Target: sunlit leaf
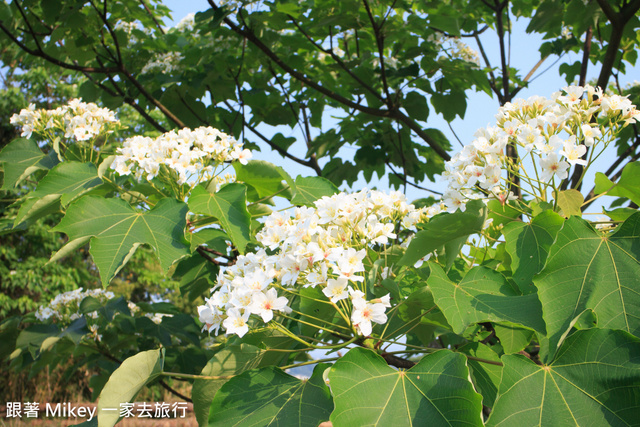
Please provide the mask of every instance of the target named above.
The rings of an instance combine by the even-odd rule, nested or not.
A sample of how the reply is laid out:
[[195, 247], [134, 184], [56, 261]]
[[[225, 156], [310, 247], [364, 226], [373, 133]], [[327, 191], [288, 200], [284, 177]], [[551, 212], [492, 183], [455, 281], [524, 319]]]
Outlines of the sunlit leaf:
[[444, 350], [423, 357], [418, 364], [408, 370], [396, 370], [387, 365], [382, 357], [367, 349], [356, 348], [351, 350], [334, 364], [329, 373], [330, 386], [334, 397], [335, 409], [331, 415], [331, 421], [335, 427], [348, 426], [381, 425], [398, 426], [427, 425], [471, 425], [482, 426], [481, 409], [481, 396], [475, 392], [469, 378], [469, 372], [463, 355]]
[[85, 196], [69, 206], [65, 218], [52, 230], [66, 233], [69, 237], [69, 243], [60, 250], [64, 252], [66, 246], [76, 247], [78, 242], [91, 241], [90, 252], [98, 268], [104, 287], [126, 263], [140, 244], [148, 244], [153, 248], [160, 261], [161, 266], [166, 270], [178, 259], [189, 254], [189, 248], [184, 242], [184, 229], [186, 225], [187, 205], [176, 200], [167, 198], [163, 199], [152, 209], [144, 212], [138, 211], [120, 199], [107, 199], [91, 196]]
[[635, 335], [640, 335], [640, 293], [638, 285], [640, 274], [640, 213], [636, 213], [628, 219], [613, 232], [602, 233], [594, 229], [585, 221], [576, 217], [568, 219], [550, 249], [546, 265], [540, 274], [534, 278], [547, 327], [548, 345], [542, 349], [552, 355], [579, 316], [586, 310], [594, 310], [599, 327], [621, 329]]
[[235, 245], [240, 253], [244, 253], [246, 245], [251, 240], [250, 231], [250, 216], [247, 210], [246, 203], [246, 187], [238, 183], [232, 183], [225, 186], [216, 193], [211, 193], [200, 186], [194, 188], [188, 201], [189, 209], [195, 213], [213, 216], [219, 220], [221, 225]]
[[640, 394], [640, 340], [622, 331], [590, 329], [576, 332], [565, 340], [552, 363], [545, 365], [538, 365], [523, 355], [507, 355], [502, 357], [503, 367], [502, 377], [497, 398], [487, 425], [492, 426], [544, 426], [549, 425], [594, 426], [629, 426], [638, 424], [638, 405]]
[[[119, 421], [120, 417], [120, 405], [124, 403], [132, 402], [140, 390], [147, 384], [156, 378], [162, 372], [164, 361], [164, 350], [152, 350], [141, 352], [125, 360], [111, 375], [107, 383], [102, 390], [99, 397], [97, 409], [98, 425], [101, 427], [111, 427]], [[115, 408], [118, 410], [110, 410], [106, 408]]]
[[434, 296], [436, 302], [446, 317], [454, 332], [460, 334], [471, 324], [484, 321], [499, 322], [506, 322], [527, 327], [544, 334], [545, 326], [542, 317], [541, 305], [537, 298], [536, 294], [520, 295], [506, 280], [502, 274], [486, 267], [473, 267], [459, 283], [451, 282], [440, 266], [434, 263], [430, 263], [431, 273], [427, 282]]

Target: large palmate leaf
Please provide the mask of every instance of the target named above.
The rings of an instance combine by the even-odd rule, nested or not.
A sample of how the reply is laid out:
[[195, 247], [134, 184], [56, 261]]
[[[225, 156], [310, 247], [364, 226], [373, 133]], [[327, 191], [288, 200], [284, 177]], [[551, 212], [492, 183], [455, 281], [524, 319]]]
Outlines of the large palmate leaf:
[[470, 324], [484, 321], [501, 322], [506, 322], [527, 327], [544, 334], [545, 327], [542, 317], [541, 305], [537, 298], [536, 294], [520, 295], [506, 280], [502, 274], [485, 267], [475, 267], [468, 272], [462, 280], [456, 284], [449, 279], [440, 266], [434, 263], [430, 263], [431, 273], [427, 281], [436, 302], [446, 317], [454, 332], [460, 335]]
[[351, 350], [332, 367], [329, 374], [330, 385], [334, 398], [335, 409], [330, 417], [334, 427], [375, 425], [382, 426], [441, 425], [471, 425], [482, 426], [481, 409], [481, 396], [475, 392], [469, 380], [469, 372], [463, 355], [444, 350], [423, 357], [419, 363], [407, 371], [394, 369], [387, 365], [382, 357], [367, 349], [356, 348]]
[[189, 209], [195, 213], [213, 216], [219, 220], [222, 227], [228, 234], [230, 238], [240, 253], [244, 253], [247, 244], [250, 240], [250, 216], [247, 210], [246, 191], [246, 187], [242, 184], [236, 183], [232, 183], [225, 186], [216, 193], [211, 193], [199, 185], [192, 191], [188, 201]]
[[228, 381], [216, 394], [213, 400], [210, 412], [209, 426], [229, 427], [234, 426], [302, 426], [315, 427], [323, 421], [327, 421], [333, 408], [330, 392], [323, 379], [323, 372], [329, 365], [321, 364], [315, 367], [312, 377], [308, 380], [303, 381], [287, 374], [278, 368], [272, 366], [246, 372]]
[[103, 183], [101, 179], [98, 175], [98, 171], [96, 167], [93, 163], [88, 163], [72, 162], [70, 161], [59, 164], [55, 167], [41, 180], [36, 189], [28, 196], [39, 198], [54, 194], [61, 195], [61, 203], [65, 206], [78, 196], [95, 187]]
[[164, 349], [141, 352], [125, 360], [111, 375], [107, 383], [102, 390], [98, 401], [97, 414], [99, 427], [111, 427], [117, 423], [120, 418], [120, 405], [124, 403], [131, 402], [142, 388], [157, 377], [162, 372], [164, 361]]
[[400, 265], [413, 265], [426, 255], [452, 242], [460, 242], [460, 238], [464, 242], [468, 236], [481, 231], [487, 214], [486, 206], [480, 201], [472, 201], [467, 204], [466, 212], [444, 213], [431, 219], [422, 230], [418, 232], [412, 240], [403, 257], [399, 262]]
[[219, 379], [196, 379], [193, 384], [192, 393], [194, 412], [200, 425], [206, 425], [208, 419], [211, 404], [216, 393], [228, 380], [228, 376], [238, 375], [246, 371], [268, 365], [277, 365], [288, 353], [262, 349], [255, 346], [243, 343], [243, 344], [228, 346], [214, 355], [202, 371], [200, 375], [223, 377]]
[[[136, 210], [123, 200], [117, 199], [107, 199], [91, 196], [86, 196], [70, 205], [64, 218], [53, 230], [65, 233], [69, 236], [69, 243], [58, 252], [65, 253], [68, 248], [75, 248], [90, 241], [90, 252], [99, 270], [104, 287], [126, 263], [140, 244], [148, 244], [154, 249], [160, 261], [161, 266], [166, 270], [178, 259], [190, 253], [188, 246], [184, 242], [184, 230], [186, 223], [187, 205], [174, 199], [161, 199], [151, 211], [141, 212]], [[58, 253], [51, 259], [58, 259]]]
[[547, 210], [538, 215], [529, 223], [514, 221], [507, 224], [503, 231], [506, 243], [506, 249], [510, 256], [513, 275], [513, 279], [523, 293], [528, 294], [536, 291], [532, 281], [533, 276], [543, 269], [547, 257], [548, 251], [563, 223], [562, 217], [551, 210]]
[[2, 187], [3, 190], [12, 188], [19, 182], [37, 170], [45, 169], [50, 169], [56, 165], [59, 161], [56, 154], [53, 150], [48, 154], [43, 153], [34, 140], [18, 138], [7, 145], [0, 153], [0, 160], [3, 164], [4, 172], [4, 181]]
[[638, 425], [638, 403], [640, 399], [640, 340], [622, 331], [595, 329], [578, 331], [566, 339], [553, 362], [548, 365], [538, 365], [522, 355], [508, 355], [501, 357], [504, 365], [498, 396], [487, 424], [491, 426], [623, 426]]
[[547, 326], [548, 342], [548, 352], [551, 357], [578, 317], [586, 310], [593, 310], [597, 317], [597, 323], [599, 327], [624, 330], [635, 335], [640, 335], [640, 230], [640, 213], [636, 213], [619, 226], [615, 232], [602, 233], [594, 229], [585, 221], [576, 217], [568, 219], [551, 247], [545, 268], [534, 280], [543, 311], [543, 316]]

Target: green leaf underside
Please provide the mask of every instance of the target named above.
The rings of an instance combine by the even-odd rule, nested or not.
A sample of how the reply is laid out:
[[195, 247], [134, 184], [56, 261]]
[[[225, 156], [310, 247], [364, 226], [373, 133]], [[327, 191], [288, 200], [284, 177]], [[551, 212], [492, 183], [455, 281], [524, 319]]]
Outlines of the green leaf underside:
[[563, 223], [563, 218], [555, 212], [549, 210], [543, 212], [537, 216], [529, 223], [514, 221], [507, 224], [503, 231], [506, 243], [506, 249], [511, 257], [512, 263], [513, 279], [523, 293], [528, 294], [536, 291], [532, 281], [533, 276], [539, 272], [544, 267], [549, 249], [553, 243], [555, 238]]
[[50, 169], [58, 163], [58, 158], [52, 150], [49, 154], [43, 153], [34, 140], [18, 138], [7, 145], [0, 153], [0, 162], [3, 162], [4, 176], [3, 190], [12, 188], [19, 182], [37, 170], [44, 169]]
[[[209, 361], [201, 373], [201, 375], [208, 376], [221, 376], [238, 375], [245, 371], [271, 364], [277, 364], [285, 357], [287, 353], [272, 351], [261, 349], [255, 346], [243, 343], [243, 344], [228, 346], [217, 353]], [[192, 389], [192, 397], [194, 408], [194, 412], [199, 425], [206, 425], [209, 417], [210, 406], [216, 393], [229, 379], [220, 379], [218, 380], [195, 380]]]
[[504, 364], [498, 396], [487, 425], [492, 426], [621, 426], [638, 425], [638, 403], [640, 399], [640, 340], [622, 331], [599, 329], [580, 330], [568, 337], [558, 352], [555, 360], [548, 366], [540, 366], [522, 355], [508, 355], [501, 357]]
[[209, 426], [229, 427], [234, 426], [250, 427], [287, 426], [304, 426], [315, 427], [323, 421], [328, 420], [332, 410], [331, 394], [322, 377], [322, 372], [329, 366], [321, 364], [316, 367], [310, 380], [302, 381], [285, 373], [277, 367], [270, 366], [257, 370], [248, 371], [228, 381], [215, 395], [210, 412]]
[[69, 237], [69, 243], [59, 251], [64, 251], [67, 246], [74, 246], [79, 242], [91, 240], [90, 252], [99, 270], [104, 287], [117, 274], [140, 244], [148, 244], [154, 249], [162, 267], [166, 271], [178, 259], [190, 253], [189, 249], [184, 242], [184, 229], [186, 225], [187, 205], [170, 198], [160, 200], [152, 210], [140, 213], [124, 201], [119, 199], [107, 199], [91, 196], [86, 196], [69, 206], [65, 218], [52, 230], [66, 233]]
[[22, 204], [16, 216], [14, 224], [14, 228], [19, 225], [27, 221], [34, 221], [49, 214], [60, 211], [60, 195], [55, 194], [37, 198], [27, 198]]
[[463, 355], [444, 350], [423, 357], [419, 363], [407, 371], [393, 369], [379, 356], [369, 349], [356, 348], [351, 350], [334, 364], [329, 374], [330, 384], [334, 397], [335, 409], [330, 417], [334, 427], [375, 425], [383, 426], [442, 425], [471, 425], [482, 426], [481, 411], [481, 396], [475, 392], [469, 378], [469, 372], [466, 365], [466, 359]]
[[593, 310], [597, 317], [598, 327], [624, 330], [636, 336], [640, 334], [640, 287], [638, 279], [640, 275], [640, 213], [636, 213], [621, 225], [612, 233], [603, 234], [595, 230], [585, 221], [576, 217], [568, 218], [550, 250], [545, 268], [534, 280], [542, 306], [543, 316], [547, 326], [548, 342], [548, 351], [551, 356], [578, 317], [586, 310]]
[[557, 195], [557, 202], [564, 215], [567, 217], [574, 215], [577, 216], [582, 216], [581, 207], [584, 202], [584, 197], [579, 191], [574, 189], [562, 191]]
[[430, 263], [431, 273], [427, 282], [433, 294], [437, 305], [441, 309], [455, 333], [460, 334], [471, 324], [484, 321], [499, 322], [507, 322], [511, 324], [520, 325], [544, 333], [545, 327], [542, 317], [542, 310], [536, 294], [519, 295], [500, 273], [485, 267], [475, 267], [468, 272], [459, 284], [451, 282], [440, 266], [434, 263]]
[[250, 216], [246, 207], [246, 187], [242, 184], [236, 183], [232, 183], [225, 186], [219, 191], [214, 194], [209, 192], [201, 186], [194, 188], [188, 201], [189, 209], [195, 213], [213, 216], [219, 220], [221, 225], [241, 254], [244, 254], [247, 243], [251, 240], [250, 229]]
[[419, 231], [412, 240], [403, 257], [399, 262], [400, 265], [413, 265], [424, 256], [452, 241], [462, 238], [481, 231], [486, 217], [486, 208], [481, 201], [472, 201], [467, 204], [467, 208], [465, 212], [458, 212], [451, 214], [445, 213], [433, 218], [426, 225], [423, 230]]
[[[110, 427], [116, 424], [120, 418], [120, 413], [119, 408], [122, 403], [131, 402], [142, 388], [148, 383], [153, 380], [162, 372], [164, 360], [164, 350], [149, 350], [137, 354], [125, 360], [112, 374], [99, 395], [97, 413], [99, 427]], [[105, 408], [116, 408], [119, 410], [105, 410]]]
[[319, 177], [307, 177], [297, 176], [295, 180], [295, 190], [291, 202], [295, 205], [315, 206], [313, 202], [325, 196], [331, 196], [339, 192], [338, 188], [330, 181], [325, 178]]
[[38, 198], [53, 194], [57, 194], [62, 195], [61, 201], [63, 205], [66, 205], [78, 196], [87, 191], [103, 183], [98, 174], [96, 166], [91, 163], [69, 162], [64, 162], [53, 168], [40, 182], [36, 190], [29, 195]]

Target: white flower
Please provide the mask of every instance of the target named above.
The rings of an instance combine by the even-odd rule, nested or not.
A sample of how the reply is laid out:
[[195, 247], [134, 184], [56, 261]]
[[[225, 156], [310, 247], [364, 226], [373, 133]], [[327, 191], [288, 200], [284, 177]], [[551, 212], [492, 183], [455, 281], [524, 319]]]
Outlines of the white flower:
[[386, 323], [387, 319], [385, 312], [386, 309], [384, 303], [376, 303], [374, 304], [367, 302], [360, 298], [354, 298], [352, 302], [354, 309], [351, 318], [353, 323], [364, 337], [369, 336], [372, 331], [372, 326], [371, 322], [382, 324]]
[[593, 146], [595, 138], [602, 138], [602, 133], [598, 127], [592, 127], [588, 124], [582, 124], [581, 128], [584, 138], [584, 145], [588, 147]]
[[567, 162], [559, 160], [557, 154], [552, 152], [540, 161], [540, 163], [542, 170], [540, 177], [543, 182], [550, 181], [554, 175], [561, 179], [567, 178], [568, 174], [567, 170], [568, 170], [570, 166]]
[[575, 138], [571, 138], [563, 144], [564, 149], [560, 151], [560, 154], [564, 155], [569, 163], [572, 165], [580, 164], [578, 165], [586, 165], [587, 161], [581, 158], [586, 152], [586, 146], [582, 145], [578, 145], [574, 144]]
[[253, 294], [253, 301], [249, 308], [250, 313], [260, 315], [265, 323], [271, 321], [273, 317], [273, 310], [281, 311], [285, 308], [288, 302], [287, 297], [277, 297], [277, 291], [273, 288], [269, 288], [266, 293], [261, 292]]
[[329, 279], [327, 282], [327, 287], [323, 289], [324, 295], [328, 297], [331, 302], [335, 303], [340, 300], [345, 299], [349, 296], [347, 290], [348, 279], [343, 278], [339, 278], [337, 279]]
[[244, 336], [248, 331], [248, 326], [247, 322], [250, 315], [250, 311], [245, 311], [242, 315], [237, 308], [232, 308], [226, 312], [227, 318], [223, 321], [223, 325], [226, 330], [226, 334], [236, 334], [240, 337]]

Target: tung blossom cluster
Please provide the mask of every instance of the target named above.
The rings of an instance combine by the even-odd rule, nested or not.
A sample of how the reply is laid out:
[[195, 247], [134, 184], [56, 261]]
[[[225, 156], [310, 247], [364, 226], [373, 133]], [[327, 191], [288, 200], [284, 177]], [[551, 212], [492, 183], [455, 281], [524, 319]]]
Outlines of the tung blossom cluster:
[[215, 178], [219, 184], [233, 180], [232, 176], [216, 176], [216, 167], [224, 162], [238, 161], [245, 165], [252, 156], [250, 150], [246, 149], [232, 137], [212, 127], [200, 127], [193, 130], [187, 128], [177, 131], [170, 131], [154, 139], [149, 137], [135, 136], [124, 141], [123, 146], [117, 150], [118, 154], [111, 166], [119, 175], [127, 175], [133, 173], [139, 178], [145, 176], [147, 180], [151, 180], [163, 172], [163, 165], [166, 171], [174, 172], [178, 185], [188, 183], [193, 187], [201, 182], [206, 182]]
[[[448, 211], [464, 210], [466, 201], [483, 197], [487, 194], [504, 202], [511, 197], [505, 171], [510, 171], [526, 183], [532, 195], [543, 200], [547, 199], [547, 188], [556, 189], [557, 180], [567, 179], [569, 168], [574, 165], [587, 165], [590, 159], [596, 157], [613, 139], [619, 128], [638, 121], [640, 114], [626, 97], [604, 94], [599, 88], [571, 86], [553, 94], [550, 98], [534, 96], [526, 100], [518, 99], [501, 107], [496, 116], [497, 126], [482, 128], [475, 133], [476, 139], [457, 153], [446, 163], [444, 176], [448, 187], [443, 196], [443, 201]], [[510, 142], [520, 147], [522, 161], [515, 163], [506, 155], [506, 147]], [[590, 148], [590, 158], [584, 157]], [[527, 160], [532, 164], [532, 168], [528, 167]]]
[[148, 62], [141, 70], [141, 74], [145, 74], [151, 72], [160, 72], [164, 74], [170, 74], [180, 69], [179, 63], [183, 58], [181, 52], [168, 52], [166, 53], [156, 54], [153, 59]]
[[[323, 197], [315, 202], [315, 208], [302, 207], [296, 208], [293, 217], [279, 212], [271, 213], [256, 238], [265, 248], [239, 257], [235, 265], [220, 273], [211, 297], [206, 300], [206, 304], [198, 308], [199, 317], [209, 332], [218, 333], [221, 327], [229, 334], [245, 335], [249, 328], [248, 321], [252, 314], [266, 322], [272, 320], [274, 312], [289, 313], [290, 298], [297, 298], [300, 288], [320, 288], [329, 303], [346, 318], [350, 318], [351, 325], [360, 335], [367, 336], [372, 333], [372, 323], [384, 324], [387, 320], [385, 309], [391, 306], [389, 296], [366, 300], [373, 295], [370, 283], [365, 280], [365, 260], [368, 250], [377, 245], [388, 245], [398, 237], [399, 230], [413, 229], [416, 223], [425, 219], [426, 209], [417, 209], [406, 201], [404, 195], [398, 192], [388, 194], [377, 191], [364, 190], [353, 194], [340, 193], [330, 197]], [[285, 294], [280, 297], [278, 291]]]
[[[60, 294], [50, 301], [48, 305], [39, 307], [35, 314], [36, 318], [41, 321], [51, 320], [65, 324], [68, 324], [82, 316], [79, 312], [81, 301], [88, 297], [92, 297], [103, 303], [115, 297], [111, 291], [105, 291], [101, 289], [91, 289], [84, 291], [82, 287], [78, 289]], [[97, 318], [98, 313], [96, 311], [85, 314], [91, 318]]]
[[30, 138], [33, 132], [44, 135], [53, 136], [56, 130], [64, 131], [64, 138], [72, 138], [79, 142], [89, 140], [99, 135], [109, 133], [116, 129], [120, 124], [116, 117], [114, 112], [106, 108], [100, 108], [94, 103], [86, 103], [78, 99], [71, 99], [67, 105], [52, 110], [36, 109], [34, 104], [30, 104], [27, 109], [22, 109], [19, 114], [14, 114], [10, 119], [10, 124], [21, 126], [22, 130], [21, 137]]
[[[97, 299], [103, 305], [115, 297], [115, 293], [101, 289], [95, 289], [83, 290], [83, 288], [78, 288], [58, 295], [46, 305], [41, 305], [35, 313], [35, 317], [42, 322], [52, 321], [66, 326], [83, 315], [88, 319], [98, 319], [99, 315], [98, 311], [89, 312], [84, 314], [80, 313], [80, 305], [85, 298], [90, 297]], [[169, 314], [155, 313], [142, 313], [139, 306], [131, 301], [127, 301], [128, 307], [133, 316], [143, 315], [156, 324], [160, 324], [163, 317], [173, 317]], [[97, 324], [92, 323], [88, 325], [93, 335], [99, 340], [100, 335], [97, 335], [98, 328]]]

